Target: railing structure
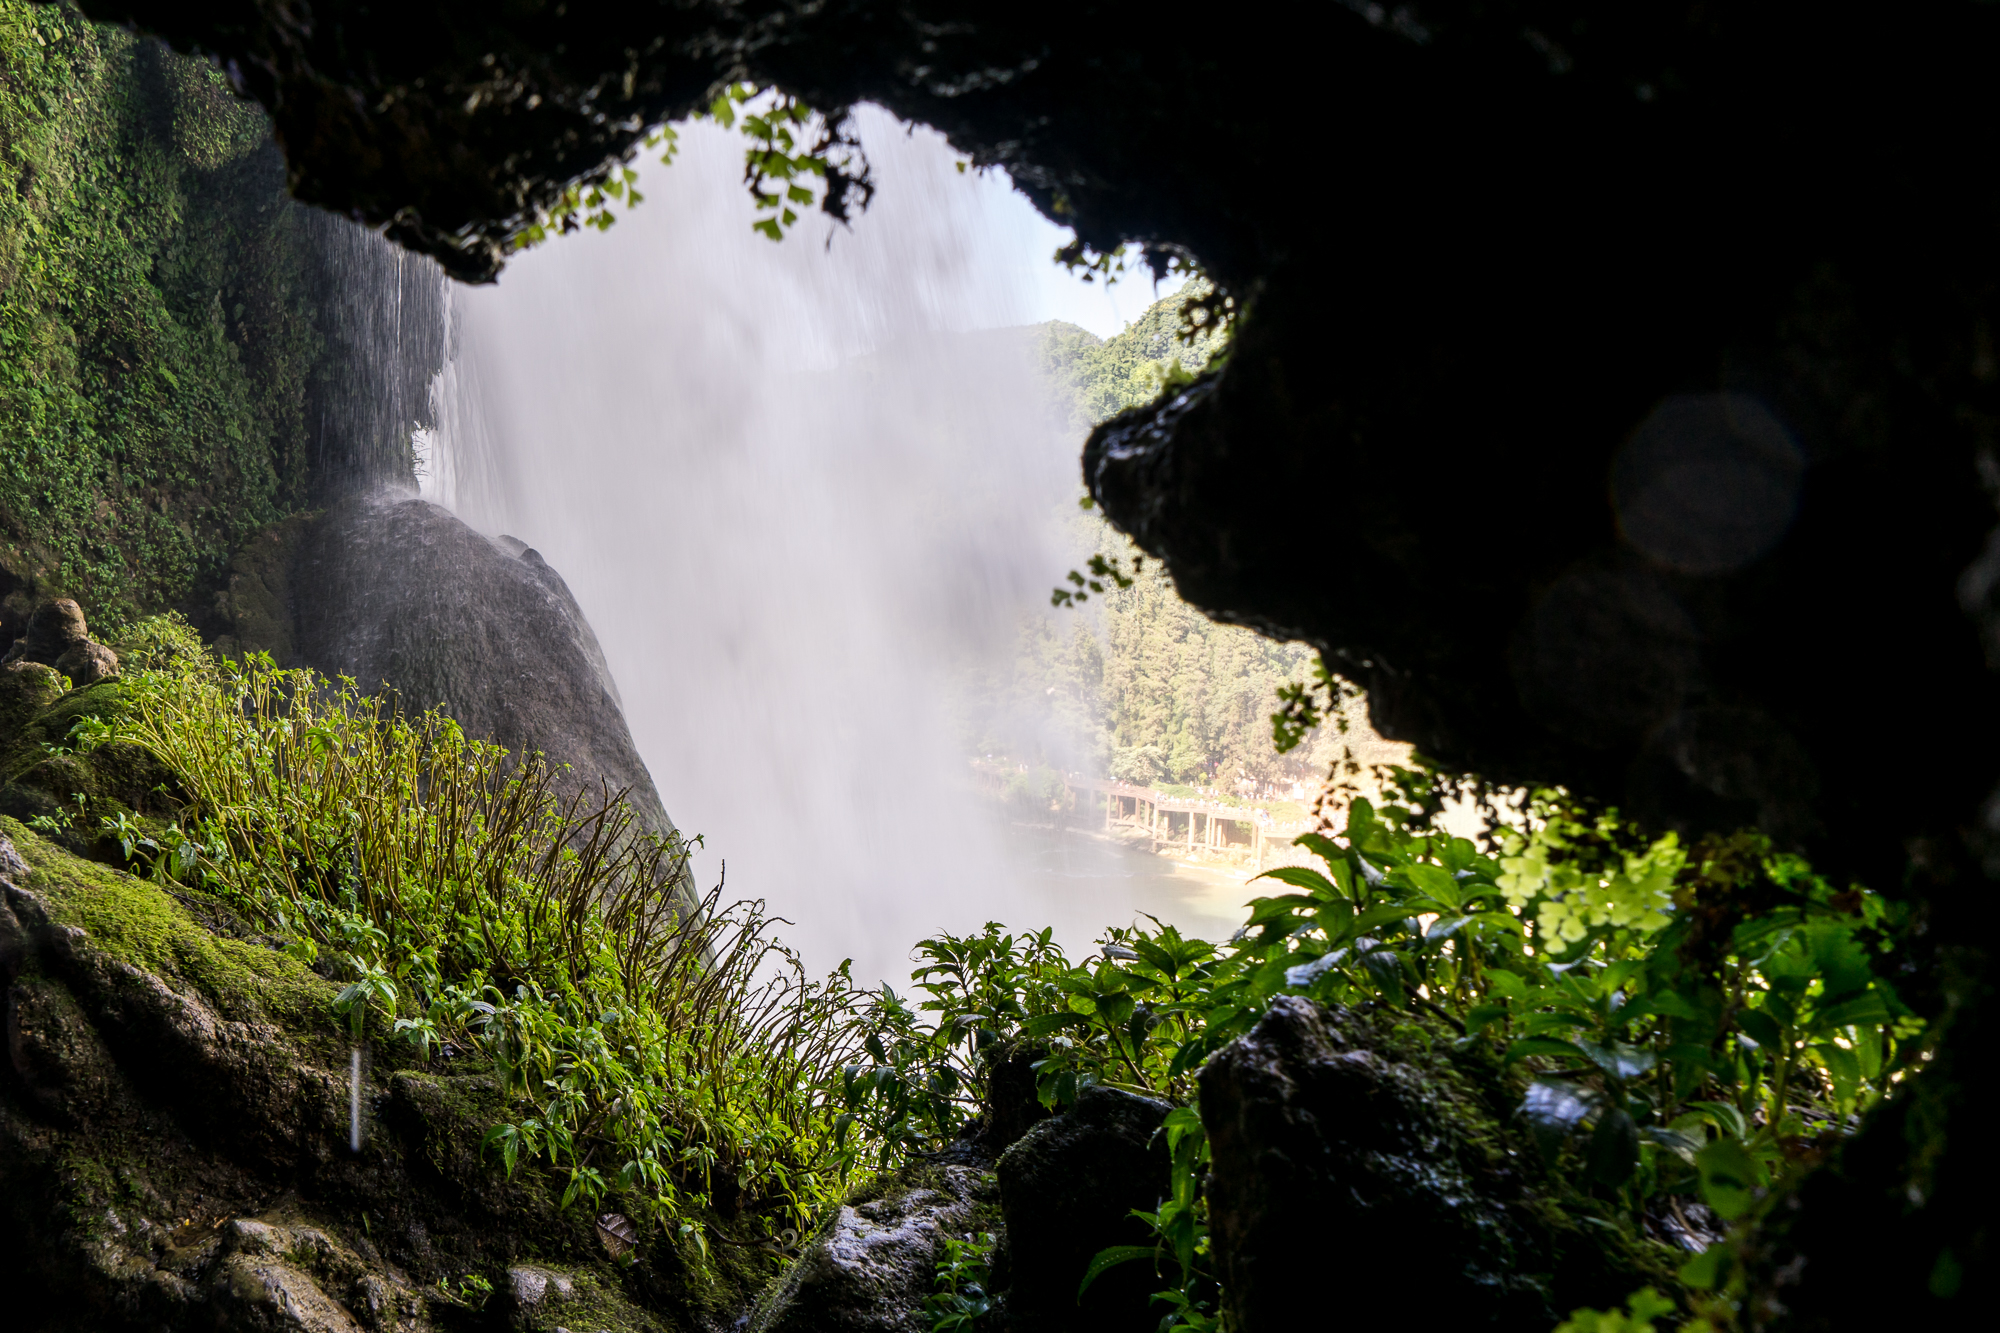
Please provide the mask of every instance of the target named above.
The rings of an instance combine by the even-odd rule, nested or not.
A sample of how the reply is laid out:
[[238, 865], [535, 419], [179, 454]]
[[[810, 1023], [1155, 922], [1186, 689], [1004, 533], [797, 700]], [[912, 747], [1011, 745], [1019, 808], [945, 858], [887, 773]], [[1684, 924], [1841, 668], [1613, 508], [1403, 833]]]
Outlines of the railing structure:
[[[1260, 809], [1236, 806], [1217, 801], [1176, 797], [1148, 788], [1076, 774], [1063, 774], [1062, 780], [1072, 811], [1094, 811], [1101, 796], [1104, 832], [1145, 831], [1152, 852], [1179, 844], [1190, 856], [1198, 849], [1217, 853], [1239, 851], [1252, 858], [1259, 873], [1266, 867], [1269, 843], [1289, 844], [1290, 839], [1313, 828], [1312, 821], [1277, 821]], [[1010, 769], [976, 762], [974, 768], [986, 777], [1003, 780]]]

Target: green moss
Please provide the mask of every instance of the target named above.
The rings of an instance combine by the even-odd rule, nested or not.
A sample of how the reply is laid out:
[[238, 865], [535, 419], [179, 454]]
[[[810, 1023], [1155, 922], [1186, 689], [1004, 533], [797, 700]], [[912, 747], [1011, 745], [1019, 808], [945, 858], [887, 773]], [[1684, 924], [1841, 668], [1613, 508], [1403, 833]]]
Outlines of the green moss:
[[541, 1329], [568, 1327], [605, 1331], [609, 1333], [664, 1333], [668, 1326], [630, 1302], [622, 1290], [601, 1280], [596, 1274], [585, 1272], [564, 1274], [572, 1282], [572, 1292], [568, 1298], [548, 1308], [543, 1318], [531, 1322], [530, 1327]]
[[15, 820], [0, 816], [0, 834], [12, 839], [31, 872], [24, 887], [42, 897], [55, 923], [83, 928], [94, 945], [116, 959], [157, 975], [187, 979], [228, 1018], [276, 1023], [321, 1044], [332, 1044], [328, 1013], [335, 988], [289, 956], [258, 944], [218, 937], [200, 925], [180, 902], [155, 884], [78, 857], [35, 834]]
[[195, 598], [245, 536], [300, 506], [304, 495], [307, 385], [319, 344], [312, 325], [298, 207], [283, 196], [283, 170], [261, 111], [235, 98], [213, 67], [116, 28], [93, 26], [69, 7], [0, 0], [0, 577], [16, 615], [34, 595], [75, 595], [107, 623]]
[[16, 780], [46, 752], [45, 746], [68, 747], [72, 728], [78, 720], [86, 717], [114, 723], [123, 708], [123, 692], [119, 682], [111, 680], [68, 692], [23, 721], [5, 760], [10, 780]]

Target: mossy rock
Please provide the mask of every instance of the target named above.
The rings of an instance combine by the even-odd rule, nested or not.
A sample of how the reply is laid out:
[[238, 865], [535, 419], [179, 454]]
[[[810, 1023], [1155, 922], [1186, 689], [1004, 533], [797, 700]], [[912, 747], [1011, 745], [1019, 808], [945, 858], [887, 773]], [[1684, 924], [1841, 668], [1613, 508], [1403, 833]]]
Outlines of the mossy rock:
[[19, 734], [32, 718], [57, 702], [67, 690], [64, 678], [52, 667], [41, 663], [19, 660], [0, 665], [0, 741], [10, 740]]
[[[115, 729], [127, 706], [125, 687], [115, 679], [74, 690], [64, 690], [62, 677], [50, 669], [15, 663], [0, 667], [0, 814], [30, 822], [79, 855], [123, 867], [130, 858], [111, 827], [137, 828], [143, 836], [155, 836], [178, 817], [185, 804], [184, 784], [173, 770], [140, 744], [115, 738]], [[93, 720], [113, 729], [114, 739], [93, 744], [72, 734], [79, 720]]]
[[1244, 1333], [1323, 1322], [1334, 1308], [1361, 1323], [1406, 1319], [1411, 1296], [1395, 1286], [1365, 1281], [1337, 1295], [1301, 1276], [1333, 1254], [1353, 1272], [1421, 1274], [1421, 1308], [1436, 1327], [1472, 1326], [1543, 1333], [1576, 1307], [1615, 1307], [1642, 1285], [1677, 1293], [1675, 1272], [1684, 1255], [1636, 1233], [1606, 1202], [1579, 1193], [1562, 1173], [1548, 1168], [1513, 1113], [1522, 1098], [1519, 1077], [1475, 1049], [1455, 1050], [1448, 1036], [1396, 1014], [1362, 1009], [1326, 1009], [1302, 997], [1281, 996], [1254, 1029], [1218, 1052], [1200, 1071], [1201, 1111], [1214, 1162], [1207, 1186], [1213, 1233], [1232, 1318]]
[[[12, 1057], [0, 1074], [0, 1247], [11, 1263], [9, 1328], [40, 1331], [177, 1328], [429, 1329], [557, 1326], [674, 1332], [725, 1324], [772, 1267], [769, 1259], [719, 1242], [704, 1262], [656, 1227], [623, 1263], [612, 1262], [589, 1215], [559, 1207], [559, 1181], [531, 1164], [508, 1176], [478, 1152], [484, 1130], [511, 1112], [489, 1070], [467, 1057], [429, 1061], [371, 1032], [361, 1094], [361, 1148], [350, 1146], [349, 1047], [329, 1008], [338, 988], [259, 935], [221, 903], [79, 858], [10, 819], [0, 818], [0, 981], [5, 987]], [[515, 1301], [514, 1269], [559, 1272], [575, 1299], [538, 1312]], [[734, 1234], [718, 1218], [696, 1219], [718, 1241]]]

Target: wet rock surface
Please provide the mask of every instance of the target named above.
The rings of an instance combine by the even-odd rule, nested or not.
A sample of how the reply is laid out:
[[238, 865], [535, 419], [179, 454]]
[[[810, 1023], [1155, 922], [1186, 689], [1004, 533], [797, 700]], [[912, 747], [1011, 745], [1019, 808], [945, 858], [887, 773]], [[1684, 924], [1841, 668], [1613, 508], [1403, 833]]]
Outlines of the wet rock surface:
[[[1527, 1138], [1509, 1123], [1518, 1095], [1477, 1063], [1462, 1066], [1425, 1049], [1421, 1036], [1396, 1034], [1382, 1018], [1326, 1009], [1300, 997], [1280, 997], [1254, 1029], [1213, 1056], [1200, 1073], [1201, 1111], [1213, 1158], [1206, 1186], [1219, 1268], [1236, 1327], [1248, 1333], [1318, 1325], [1336, 1299], [1342, 1320], [1389, 1326], [1406, 1319], [1414, 1290], [1428, 1326], [1497, 1328], [1543, 1333], [1578, 1306], [1611, 1307], [1643, 1284], [1670, 1291], [1677, 1257], [1668, 1247], [1627, 1240], [1597, 1202], [1567, 1194], [1544, 1174]], [[1415, 1286], [1367, 1281], [1344, 1284], [1337, 1293], [1315, 1277], [1333, 1264], [1353, 1274], [1409, 1273]]]
[[749, 1333], [930, 1333], [931, 1321], [923, 1306], [932, 1293], [945, 1235], [966, 1239], [969, 1233], [992, 1228], [996, 1189], [983, 1163], [969, 1154], [956, 1154], [960, 1160], [916, 1165], [879, 1180], [855, 1193], [804, 1247], [797, 1262], [759, 1298], [749, 1318]]

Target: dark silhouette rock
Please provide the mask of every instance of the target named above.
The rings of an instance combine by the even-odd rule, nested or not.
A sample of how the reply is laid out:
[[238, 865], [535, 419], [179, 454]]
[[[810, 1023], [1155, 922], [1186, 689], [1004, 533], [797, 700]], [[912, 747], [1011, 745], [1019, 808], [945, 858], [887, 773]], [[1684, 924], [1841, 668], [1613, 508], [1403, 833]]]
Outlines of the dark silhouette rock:
[[1035, 1063], [1048, 1057], [1048, 1049], [1031, 1044], [1012, 1045], [985, 1053], [986, 1084], [982, 1101], [982, 1112], [973, 1140], [982, 1153], [995, 1158], [1016, 1142], [1034, 1125], [1053, 1114], [1039, 1101]]
[[1544, 1177], [1533, 1148], [1508, 1122], [1519, 1092], [1501, 1087], [1491, 1070], [1458, 1066], [1411, 1038], [1390, 1035], [1391, 1023], [1350, 1011], [1327, 1012], [1306, 998], [1281, 996], [1252, 1031], [1215, 1054], [1200, 1072], [1200, 1107], [1213, 1158], [1206, 1188], [1220, 1274], [1236, 1328], [1252, 1333], [1323, 1325], [1334, 1302], [1343, 1322], [1386, 1327], [1408, 1322], [1413, 1289], [1405, 1284], [1356, 1281], [1334, 1290], [1311, 1276], [1333, 1264], [1350, 1274], [1412, 1273], [1426, 1328], [1478, 1327], [1543, 1333], [1578, 1306], [1614, 1307], [1643, 1284], [1670, 1290], [1677, 1258], [1666, 1247], [1628, 1240], [1596, 1202], [1563, 1194], [1559, 1182]]
[[1006, 1230], [1004, 1271], [996, 1265], [995, 1284], [1005, 1288], [1009, 1323], [1018, 1330], [1153, 1329], [1162, 1314], [1148, 1299], [1162, 1284], [1149, 1264], [1135, 1262], [1108, 1270], [1078, 1300], [1078, 1289], [1093, 1257], [1108, 1246], [1152, 1243], [1151, 1230], [1129, 1215], [1133, 1209], [1154, 1212], [1170, 1190], [1170, 1161], [1160, 1128], [1170, 1109], [1167, 1104], [1094, 1084], [1083, 1089], [1071, 1110], [1033, 1125], [1000, 1157], [996, 1169]]

